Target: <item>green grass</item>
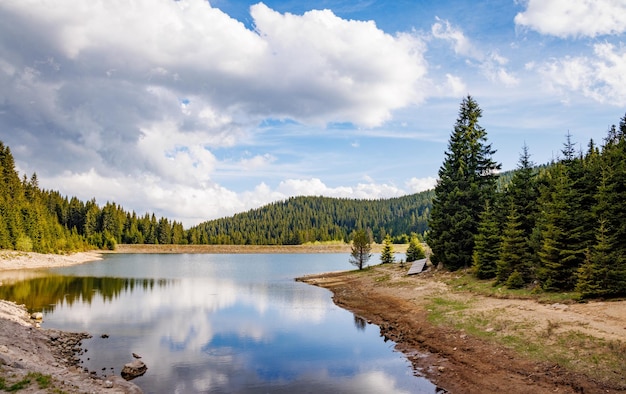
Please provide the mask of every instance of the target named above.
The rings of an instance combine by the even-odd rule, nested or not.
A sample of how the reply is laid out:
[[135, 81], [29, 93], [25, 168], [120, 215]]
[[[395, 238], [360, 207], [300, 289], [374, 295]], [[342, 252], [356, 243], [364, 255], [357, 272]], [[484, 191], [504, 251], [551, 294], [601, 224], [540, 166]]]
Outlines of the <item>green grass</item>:
[[388, 274], [384, 274], [379, 276], [378, 276], [374, 279], [376, 283], [384, 282], [388, 282], [391, 278], [392, 277]]
[[609, 341], [588, 335], [568, 326], [564, 323], [549, 321], [546, 327], [537, 327], [533, 321], [515, 321], [508, 318], [506, 309], [502, 308], [481, 312], [471, 311], [471, 301], [460, 301], [444, 295], [431, 299], [427, 307], [429, 321], [437, 325], [452, 327], [473, 336], [502, 345], [525, 357], [538, 361], [556, 364], [570, 370], [584, 374], [598, 380], [606, 382], [621, 389], [626, 389], [625, 367], [626, 363], [626, 343], [621, 341]]
[[462, 312], [468, 308], [468, 303], [441, 297], [436, 297], [429, 300], [431, 301], [427, 306], [429, 321], [435, 324], [450, 324], [456, 327], [458, 321], [457, 317], [462, 316]]
[[[49, 389], [53, 382], [52, 376], [43, 374], [36, 372], [30, 372], [25, 376], [18, 380], [16, 375], [0, 377], [0, 390], [7, 392], [17, 392], [30, 387], [34, 380], [40, 389]], [[60, 393], [58, 390], [55, 391]]]
[[443, 281], [449, 285], [452, 290], [457, 291], [469, 291], [473, 293], [492, 297], [503, 298], [526, 299], [532, 299], [542, 303], [566, 303], [577, 302], [582, 298], [579, 292], [547, 292], [542, 290], [538, 287], [517, 289], [509, 289], [503, 284], [496, 284], [495, 280], [484, 280], [478, 279], [472, 275], [470, 270], [454, 272], [451, 277]]

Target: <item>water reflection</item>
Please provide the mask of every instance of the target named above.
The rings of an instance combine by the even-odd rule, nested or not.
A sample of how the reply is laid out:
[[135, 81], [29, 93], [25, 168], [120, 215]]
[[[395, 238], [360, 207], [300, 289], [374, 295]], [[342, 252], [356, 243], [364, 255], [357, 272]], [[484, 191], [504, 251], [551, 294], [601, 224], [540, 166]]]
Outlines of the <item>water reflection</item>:
[[83, 359], [84, 366], [93, 371], [119, 374], [124, 363], [132, 361], [132, 352], [139, 354], [148, 367], [148, 373], [134, 380], [146, 393], [299, 392], [390, 393], [435, 393], [435, 387], [428, 381], [414, 377], [409, 362], [401, 355], [393, 352], [393, 344], [381, 342], [377, 327], [334, 305], [327, 290], [295, 282], [293, 278], [304, 274], [345, 269], [346, 255], [262, 255], [258, 256], [232, 255], [209, 256], [195, 255], [116, 255], [96, 263], [54, 270], [56, 274], [0, 287], [0, 296], [14, 299], [21, 294], [21, 300], [32, 309], [39, 307], [46, 311], [44, 327], [90, 332], [94, 337], [82, 343], [88, 350]]
[[367, 325], [367, 321], [361, 317], [355, 314], [354, 315], [354, 325], [356, 329], [360, 331], [364, 331]]
[[161, 288], [168, 285], [170, 281], [163, 279], [147, 279], [96, 277], [73, 277], [54, 275], [47, 275], [42, 277], [37, 277], [20, 281], [9, 281], [0, 286], [0, 298], [11, 300], [17, 303], [26, 305], [30, 312], [38, 311], [45, 312], [52, 312], [58, 303], [65, 303], [70, 306], [76, 303], [83, 303], [92, 304], [95, 298], [99, 297], [106, 302], [111, 302], [120, 296], [122, 292], [128, 291], [132, 292], [136, 287], [145, 290], [153, 290], [156, 286]]

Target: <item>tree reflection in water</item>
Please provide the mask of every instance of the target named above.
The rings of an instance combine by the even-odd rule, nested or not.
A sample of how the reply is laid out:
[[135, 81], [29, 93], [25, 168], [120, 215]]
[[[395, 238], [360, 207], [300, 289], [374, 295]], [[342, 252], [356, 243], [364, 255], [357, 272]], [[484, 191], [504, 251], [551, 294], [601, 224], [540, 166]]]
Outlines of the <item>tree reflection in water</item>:
[[104, 277], [82, 277], [51, 275], [24, 280], [0, 286], [0, 299], [10, 300], [19, 304], [24, 304], [30, 312], [51, 312], [60, 301], [72, 305], [76, 302], [85, 302], [89, 304], [97, 297], [101, 297], [105, 302], [109, 302], [118, 297], [122, 292], [133, 291], [136, 287], [145, 290], [152, 290], [156, 286], [160, 288], [168, 286], [174, 280], [168, 279], [147, 279]]
[[367, 321], [361, 317], [355, 314], [354, 315], [354, 324], [357, 330], [361, 331], [365, 331], [366, 325], [367, 325]]

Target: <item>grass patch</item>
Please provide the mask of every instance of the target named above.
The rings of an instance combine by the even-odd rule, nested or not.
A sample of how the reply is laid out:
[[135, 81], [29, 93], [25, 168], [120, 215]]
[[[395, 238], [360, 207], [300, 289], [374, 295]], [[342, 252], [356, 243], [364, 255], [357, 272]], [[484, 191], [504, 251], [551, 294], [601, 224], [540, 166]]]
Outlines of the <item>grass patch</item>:
[[[31, 372], [20, 379], [17, 375], [5, 376], [0, 376], [0, 390], [6, 392], [17, 392], [29, 388], [35, 381], [37, 384], [39, 389], [49, 391], [53, 383], [53, 379], [51, 375], [46, 375], [36, 372]], [[53, 392], [62, 393], [58, 389]]]
[[509, 319], [506, 309], [502, 308], [480, 312], [471, 310], [471, 301], [461, 301], [446, 295], [430, 299], [428, 306], [428, 320], [434, 324], [448, 326], [465, 332], [470, 335], [504, 346], [523, 356], [537, 361], [560, 365], [569, 370], [583, 374], [599, 381], [607, 382], [614, 387], [626, 389], [626, 380], [624, 376], [624, 367], [626, 363], [626, 343], [622, 341], [610, 341], [588, 335], [574, 329], [566, 330], [564, 323], [548, 320], [546, 327], [538, 327], [534, 321], [517, 321]]
[[431, 323], [451, 325], [457, 328], [457, 324], [461, 321], [458, 318], [462, 316], [462, 312], [468, 308], [468, 303], [449, 299], [442, 297], [435, 297], [430, 300], [431, 302], [427, 305], [428, 315], [428, 319]]
[[465, 270], [456, 272], [446, 277], [442, 277], [441, 280], [448, 285], [455, 291], [469, 291], [473, 293], [492, 297], [518, 299], [530, 299], [535, 300], [541, 303], [566, 303], [577, 302], [581, 297], [579, 293], [575, 292], [545, 292], [536, 286], [532, 288], [527, 287], [519, 289], [509, 289], [503, 284], [496, 284], [494, 280], [481, 280], [472, 275], [471, 270]]
[[384, 274], [380, 276], [378, 276], [373, 280], [378, 283], [384, 282], [388, 282], [391, 278], [392, 277], [388, 274]]

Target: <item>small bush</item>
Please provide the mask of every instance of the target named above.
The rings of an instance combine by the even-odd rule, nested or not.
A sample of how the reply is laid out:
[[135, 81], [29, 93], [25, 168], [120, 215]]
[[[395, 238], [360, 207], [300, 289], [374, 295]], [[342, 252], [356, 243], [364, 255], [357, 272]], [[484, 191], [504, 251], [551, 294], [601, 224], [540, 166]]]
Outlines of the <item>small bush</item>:
[[515, 270], [508, 278], [506, 282], [506, 286], [511, 289], [518, 289], [522, 288], [525, 284], [522, 274], [519, 271]]

